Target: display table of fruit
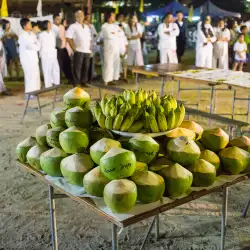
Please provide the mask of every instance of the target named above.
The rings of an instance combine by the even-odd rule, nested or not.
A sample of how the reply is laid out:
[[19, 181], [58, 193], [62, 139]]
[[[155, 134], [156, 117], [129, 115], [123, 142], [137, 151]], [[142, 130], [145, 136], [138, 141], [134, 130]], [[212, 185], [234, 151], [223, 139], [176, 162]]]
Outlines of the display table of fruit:
[[119, 222], [138, 214], [189, 196], [191, 192], [196, 191], [208, 190], [234, 181], [248, 173], [250, 164], [250, 139], [244, 136], [230, 141], [228, 135], [220, 128], [205, 130], [198, 124], [192, 121], [184, 121], [185, 109], [183, 105], [178, 105], [175, 99], [171, 96], [159, 97], [154, 91], [150, 92], [139, 90], [135, 92], [127, 90], [122, 95], [106, 97], [90, 106], [90, 97], [85, 91], [79, 88], [74, 88], [64, 95], [65, 108], [53, 110], [50, 117], [50, 123], [38, 127], [35, 132], [35, 137], [30, 137], [19, 143], [16, 149], [18, 161], [42, 173], [45, 179], [55, 185], [60, 179], [61, 189], [70, 187], [73, 195], [91, 197], [97, 206]]

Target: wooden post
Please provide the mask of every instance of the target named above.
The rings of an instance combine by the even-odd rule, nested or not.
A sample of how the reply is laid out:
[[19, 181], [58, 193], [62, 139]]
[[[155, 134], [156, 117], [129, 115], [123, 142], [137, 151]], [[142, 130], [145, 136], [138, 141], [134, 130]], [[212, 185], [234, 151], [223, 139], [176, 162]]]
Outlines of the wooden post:
[[92, 12], [92, 0], [88, 0], [88, 4], [87, 2], [88, 6], [88, 13], [91, 14]]

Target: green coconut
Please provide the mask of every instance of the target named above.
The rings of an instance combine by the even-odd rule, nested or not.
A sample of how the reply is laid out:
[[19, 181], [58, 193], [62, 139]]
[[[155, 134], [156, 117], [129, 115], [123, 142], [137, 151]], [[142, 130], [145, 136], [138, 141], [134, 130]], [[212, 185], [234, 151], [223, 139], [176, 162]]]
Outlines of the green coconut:
[[100, 160], [100, 166], [101, 170], [105, 176], [111, 180], [120, 179], [126, 178], [132, 176], [136, 169], [136, 158], [135, 154], [131, 151], [117, 147], [115, 148], [111, 148]]
[[128, 149], [134, 152], [138, 161], [143, 162], [148, 164], [154, 160], [158, 154], [160, 146], [159, 145], [154, 139], [149, 136], [145, 134], [140, 134], [130, 139], [128, 143]]
[[40, 155], [44, 152], [48, 150], [48, 148], [43, 146], [37, 145], [36, 145], [32, 147], [28, 152], [26, 156], [27, 158], [27, 162], [28, 160], [29, 165], [38, 170], [41, 170], [40, 159]]
[[67, 129], [60, 133], [59, 137], [59, 141], [62, 148], [65, 152], [71, 154], [85, 152], [85, 151], [89, 144], [89, 139], [86, 131], [87, 130], [77, 127], [74, 126]]
[[170, 197], [178, 197], [183, 195], [187, 193], [187, 192], [190, 188], [192, 184], [193, 178], [193, 174], [189, 171], [177, 163], [170, 166], [164, 167], [159, 171], [159, 173], [165, 180], [166, 187], [166, 191]]
[[229, 141], [229, 136], [220, 128], [214, 128], [216, 129], [205, 130], [202, 135], [201, 141], [204, 147], [214, 152], [218, 152], [223, 149], [228, 145]]
[[229, 142], [230, 147], [231, 146], [235, 146], [242, 149], [248, 151], [249, 153], [250, 149], [249, 151], [250, 147], [250, 139], [248, 137], [244, 136], [240, 137], [234, 139]]
[[205, 187], [209, 186], [213, 184], [216, 178], [216, 169], [214, 165], [205, 160], [201, 159], [198, 160], [190, 166], [190, 170], [193, 174], [193, 186], [201, 187]]
[[201, 142], [197, 141], [195, 141], [198, 146], [202, 152], [204, 149], [205, 151], [205, 147], [203, 146]]
[[103, 138], [98, 141], [93, 145], [90, 148], [90, 154], [93, 161], [98, 165], [100, 164], [100, 159], [112, 148], [121, 148], [121, 146], [120, 142], [116, 141], [112, 139], [107, 138]]
[[195, 139], [196, 137], [196, 133], [194, 131], [184, 128], [183, 128], [178, 127], [166, 133], [166, 137], [169, 139], [177, 138], [183, 136], [191, 139]]
[[60, 168], [60, 164], [61, 162], [67, 155], [64, 151], [58, 148], [53, 148], [49, 150], [44, 152], [40, 155], [40, 164], [42, 169], [46, 174], [51, 176], [58, 177], [62, 176], [62, 174]]
[[92, 128], [90, 132], [90, 138], [92, 145], [101, 139], [104, 138], [114, 139], [114, 136], [113, 135], [109, 130], [101, 128]]
[[131, 179], [136, 185], [137, 187], [137, 197], [139, 201], [146, 204], [149, 203], [158, 201], [163, 195], [165, 191], [165, 183], [163, 177], [150, 171], [137, 171], [139, 172], [135, 172]]
[[219, 170], [220, 166], [220, 158], [213, 152], [209, 150], [208, 150], [204, 149], [206, 150], [201, 151], [200, 159], [206, 160], [207, 161], [215, 166], [217, 172]]
[[192, 140], [186, 137], [181, 137], [170, 140], [167, 145], [167, 150], [168, 158], [174, 162], [178, 163], [184, 166], [189, 165], [195, 162], [200, 156], [200, 150], [197, 144]]
[[148, 165], [145, 163], [137, 161], [136, 164], [136, 168], [135, 172], [142, 171], [147, 171], [148, 169]]
[[103, 192], [105, 187], [110, 181], [101, 171], [99, 166], [97, 166], [86, 174], [83, 179], [83, 185], [85, 189], [88, 194], [94, 196], [103, 197]]
[[64, 103], [68, 109], [78, 106], [83, 107], [88, 107], [90, 102], [90, 95], [82, 89], [78, 87], [75, 87], [67, 92], [63, 97]]
[[26, 156], [28, 151], [34, 146], [36, 145], [36, 141], [35, 138], [31, 137], [30, 137], [26, 139], [21, 142], [17, 145], [16, 150], [17, 157], [20, 162], [25, 163], [27, 160]]
[[118, 180], [114, 180], [110, 182], [105, 186], [104, 191], [104, 200], [107, 205], [113, 212], [118, 213], [124, 213], [132, 209], [134, 206], [136, 202], [137, 198], [137, 188], [134, 182], [131, 181], [126, 179], [122, 179]]
[[195, 132], [196, 134], [196, 138], [197, 140], [201, 138], [203, 132], [203, 128], [197, 123], [193, 121], [186, 120], [185, 122], [184, 120], [180, 126], [182, 128], [184, 128]]
[[59, 136], [62, 131], [64, 131], [64, 128], [60, 127], [55, 127], [47, 130], [46, 139], [47, 143], [50, 147], [54, 147], [61, 148], [61, 146], [59, 140]]
[[69, 127], [74, 126], [84, 128], [88, 128], [91, 126], [92, 122], [92, 115], [91, 111], [87, 108], [82, 108], [78, 106], [67, 110], [65, 114], [65, 121], [67, 126]]
[[51, 125], [49, 124], [45, 124], [40, 126], [36, 129], [36, 139], [38, 144], [42, 146], [47, 146], [47, 142], [46, 138], [47, 132], [50, 128], [51, 130]]
[[81, 153], [76, 153], [67, 157], [62, 160], [60, 166], [62, 175], [63, 175], [67, 182], [75, 185], [82, 186], [83, 186], [83, 178], [87, 172], [91, 170], [94, 167], [94, 163], [91, 158], [90, 155]]
[[67, 128], [67, 126], [65, 122], [65, 109], [60, 108], [56, 108], [51, 112], [50, 117], [50, 123], [52, 127], [60, 127]]
[[229, 147], [222, 150], [219, 154], [220, 157], [223, 165], [223, 169], [228, 172], [232, 174], [238, 174], [242, 172], [249, 166], [250, 162], [250, 153], [240, 148], [233, 146], [234, 147]]

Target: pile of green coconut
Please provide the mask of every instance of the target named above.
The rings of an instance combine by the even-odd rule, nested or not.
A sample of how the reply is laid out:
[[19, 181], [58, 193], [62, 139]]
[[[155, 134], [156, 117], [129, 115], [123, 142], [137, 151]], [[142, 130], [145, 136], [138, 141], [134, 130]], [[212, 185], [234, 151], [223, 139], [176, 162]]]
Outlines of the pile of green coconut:
[[86, 192], [92, 196], [103, 197], [106, 204], [113, 212], [120, 213], [126, 212], [133, 208], [137, 202], [146, 204], [158, 201], [164, 196], [176, 198], [188, 194], [191, 186], [200, 187], [208, 187], [214, 183], [218, 175], [227, 173], [234, 175], [247, 171], [250, 163], [250, 139], [244, 136], [230, 141], [228, 135], [220, 128], [205, 130], [198, 124], [192, 121], [184, 121], [179, 127], [156, 139], [156, 140], [145, 134], [141, 134], [131, 138], [115, 137], [112, 132], [99, 127], [92, 114], [90, 107], [90, 95], [80, 88], [74, 88], [64, 95], [64, 108], [53, 110], [50, 117], [50, 123], [38, 127], [34, 137], [30, 137], [19, 143], [16, 149], [18, 160], [23, 163], [28, 164], [37, 170], [54, 177], [64, 177], [68, 183], [79, 186], [83, 186]]

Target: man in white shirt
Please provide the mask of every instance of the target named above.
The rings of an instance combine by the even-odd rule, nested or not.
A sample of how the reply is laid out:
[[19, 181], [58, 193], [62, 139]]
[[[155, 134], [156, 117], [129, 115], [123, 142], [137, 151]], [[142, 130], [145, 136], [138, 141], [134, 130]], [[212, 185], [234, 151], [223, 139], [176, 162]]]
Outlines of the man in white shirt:
[[121, 36], [123, 31], [121, 30], [117, 24], [115, 24], [115, 14], [113, 13], [107, 13], [106, 16], [105, 21], [106, 21], [102, 26], [101, 32], [102, 32], [104, 43], [104, 67], [103, 78], [105, 85], [107, 85], [112, 82], [115, 81], [119, 80], [120, 74], [120, 37]]
[[24, 72], [25, 88], [25, 93], [27, 93], [38, 90], [41, 88], [40, 76], [39, 63], [38, 56], [38, 52], [40, 49], [40, 45], [35, 34], [32, 31], [32, 26], [30, 21], [28, 18], [24, 18], [20, 20], [21, 27], [22, 27], [24, 31], [19, 37], [18, 44], [19, 42], [19, 47], [20, 61]]
[[71, 61], [67, 50], [66, 47], [66, 43], [65, 28], [61, 23], [61, 18], [59, 14], [54, 14], [53, 17], [52, 31], [54, 32], [56, 39], [56, 45], [57, 53], [57, 57], [61, 72], [63, 72], [66, 78], [69, 82], [71, 84], [73, 84], [73, 77], [71, 65]]
[[177, 49], [176, 42], [176, 38], [179, 34], [179, 29], [176, 23], [173, 22], [173, 17], [172, 13], [168, 13], [164, 19], [164, 22], [159, 25], [157, 30], [159, 37], [159, 41], [158, 48], [160, 52], [160, 62], [163, 63], [178, 63], [177, 55], [176, 50]]
[[81, 84], [81, 85], [85, 85], [88, 81], [88, 76], [90, 65], [90, 58], [92, 51], [91, 31], [88, 25], [84, 24], [84, 13], [80, 10], [75, 13], [76, 21], [74, 24], [70, 25], [69, 29], [67, 30], [66, 37], [69, 44], [71, 48], [74, 53], [74, 63], [73, 71], [74, 81], [74, 85]]

